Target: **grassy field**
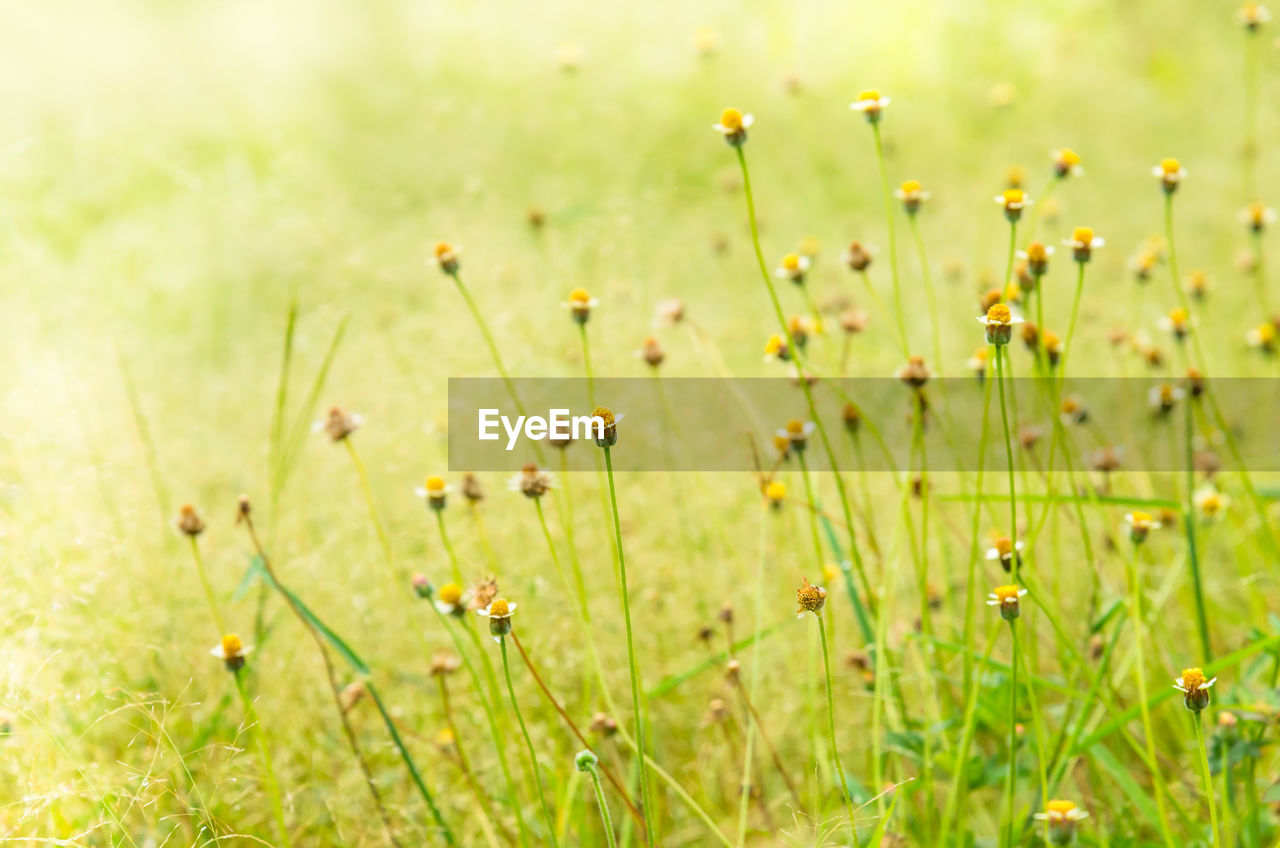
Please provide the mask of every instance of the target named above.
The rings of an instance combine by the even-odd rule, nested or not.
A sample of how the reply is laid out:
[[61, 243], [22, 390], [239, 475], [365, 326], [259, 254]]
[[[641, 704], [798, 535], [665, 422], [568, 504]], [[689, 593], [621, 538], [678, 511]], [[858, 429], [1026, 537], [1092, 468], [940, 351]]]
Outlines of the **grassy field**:
[[[0, 8], [0, 315], [0, 635], [0, 841], [36, 845], [602, 845], [749, 846], [1279, 845], [1280, 591], [1275, 474], [1097, 474], [1051, 466], [1053, 381], [1010, 422], [1018, 475], [986, 474], [979, 508], [974, 473], [807, 474], [794, 454], [775, 471], [786, 497], [753, 474], [572, 472], [539, 500], [508, 491], [507, 473], [478, 474], [486, 498], [470, 505], [447, 463], [447, 377], [498, 375], [477, 314], [516, 377], [582, 377], [583, 343], [563, 303], [577, 287], [599, 300], [585, 329], [596, 377], [644, 377], [652, 370], [634, 353], [650, 335], [665, 349], [662, 377], [787, 377], [791, 365], [761, 358], [778, 325], [769, 284], [787, 316], [823, 313], [803, 356], [816, 374], [889, 378], [905, 362], [896, 327], [937, 376], [970, 378], [987, 292], [1007, 282], [1011, 224], [991, 198], [1018, 181], [1033, 200], [1012, 241], [1057, 247], [1034, 293], [1011, 291], [1013, 311], [1064, 339], [1069, 376], [1126, 377], [1272, 377], [1274, 231], [1240, 223], [1240, 210], [1277, 196], [1277, 25], [1244, 28], [1231, 5], [1184, 0], [1116, 2], [697, 3], [177, 2], [55, 0]], [[1237, 438], [1263, 438], [1275, 422], [1216, 420], [1212, 378], [1205, 396], [1179, 400], [1163, 431], [1229, 457]], [[435, 612], [457, 574], [472, 599], [496, 576], [499, 596], [519, 603], [512, 637], [490, 642], [483, 617]], [[1180, 342], [1161, 326], [1197, 269], [1210, 281]], [[1170, 683], [1194, 667], [1217, 679], [1204, 712], [1189, 711]], [[1069, 239], [1080, 225], [1102, 237], [1079, 290]], [[310, 426], [336, 404], [364, 424], [336, 443]], [[730, 105], [755, 117], [740, 149], [711, 128]], [[1002, 583], [1027, 587], [1016, 623], [983, 602]], [[253, 649], [237, 673], [209, 654], [228, 630]], [[1019, 378], [1049, 372], [1016, 331], [1007, 354]], [[1025, 544], [1014, 574], [984, 556], [996, 534]], [[803, 290], [772, 274], [789, 251], [811, 255]], [[432, 512], [414, 490], [435, 474], [454, 486], [443, 511]], [[841, 259], [853, 239], [876, 247], [865, 284]], [[876, 125], [848, 106], [873, 87], [892, 99]], [[749, 166], [764, 265], [758, 265], [737, 150]], [[632, 683], [645, 705], [649, 767], [639, 770]], [[913, 218], [891, 191], [910, 178], [931, 194]], [[795, 616], [804, 579], [828, 591], [819, 615]], [[869, 426], [898, 427], [913, 394], [903, 387], [903, 408], [863, 410]], [[437, 242], [462, 245], [457, 280], [432, 261]], [[1151, 170], [1171, 156], [1188, 172], [1173, 194]], [[1078, 151], [1085, 173], [1055, 178], [1053, 150]], [[1088, 819], [1036, 820], [1050, 799], [1069, 801]], [[685, 320], [655, 329], [654, 312], [669, 297], [682, 300]], [[779, 428], [808, 408], [799, 388], [787, 409], [763, 412]], [[1126, 513], [1163, 521], [1139, 544]], [[842, 311], [866, 309], [867, 327], [845, 337]], [[187, 503], [206, 526], [195, 536], [176, 526]], [[1031, 450], [1017, 447], [1021, 423], [1043, 428]], [[618, 541], [627, 567], [628, 605], [619, 594]], [[1006, 429], [992, 391], [990, 432]], [[245, 494], [258, 545], [237, 507]]]

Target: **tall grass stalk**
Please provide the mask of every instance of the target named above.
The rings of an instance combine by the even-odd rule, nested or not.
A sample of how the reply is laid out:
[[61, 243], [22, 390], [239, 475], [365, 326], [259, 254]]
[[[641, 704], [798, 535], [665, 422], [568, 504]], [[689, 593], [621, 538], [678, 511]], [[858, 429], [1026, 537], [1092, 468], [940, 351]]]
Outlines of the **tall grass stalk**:
[[878, 122], [872, 122], [872, 128], [878, 165], [881, 179], [886, 222], [889, 258], [893, 289], [894, 314], [898, 325], [898, 331], [905, 347], [909, 348], [908, 335], [906, 330], [905, 315], [902, 302], [900, 276], [897, 262], [896, 245], [896, 232], [892, 196], [880, 127]]
[[822, 650], [827, 708], [827, 724], [832, 760], [838, 775], [842, 799], [849, 821], [851, 838], [857, 841], [857, 830], [848, 783], [847, 776], [840, 759], [835, 728], [835, 719], [834, 698], [828, 641], [821, 614], [815, 613], [815, 620], [820, 638]]
[[918, 260], [924, 285], [929, 316], [934, 366], [941, 374], [946, 362], [943, 356], [941, 342], [941, 333], [939, 323], [939, 311], [926, 248], [918, 223], [918, 214], [912, 213], [908, 217], [918, 256]]
[[395, 583], [400, 582], [396, 569], [391, 541], [375, 499], [367, 469], [352, 439], [349, 435], [342, 440], [350, 456], [357, 473], [363, 494], [384, 558], [388, 572]]
[[244, 679], [244, 667], [232, 671], [236, 688], [244, 708], [246, 725], [252, 727], [255, 747], [263, 770], [268, 797], [282, 844], [287, 848], [292, 844], [285, 815], [280, 786], [274, 768], [270, 751], [267, 731], [258, 714]]
[[444, 515], [444, 509], [431, 509], [435, 514], [438, 529], [442, 544], [446, 551], [450, 563], [453, 579], [462, 586], [464, 582], [459, 560], [448, 535]]
[[1001, 413], [1006, 451], [1009, 492], [1010, 514], [1010, 538], [1014, 546], [1015, 555], [1011, 558], [1012, 583], [1018, 585], [1019, 558], [1016, 554], [1018, 537], [1017, 514], [1017, 502], [1015, 482], [1015, 461], [1005, 395], [1005, 370], [1008, 354], [1006, 345], [992, 345], [996, 369], [996, 379], [998, 383]]
[[[751, 658], [749, 693], [744, 693], [754, 702], [759, 690], [761, 648], [758, 643], [763, 625], [765, 604], [764, 593], [770, 522], [772, 517], [769, 513], [771, 509], [766, 501], [761, 506], [762, 514], [759, 520], [760, 527], [755, 582], [753, 628], [754, 649]], [[747, 726], [741, 784], [744, 789], [750, 785], [755, 737], [758, 722], [754, 721], [753, 710], [753, 722]], [[738, 848], [743, 848], [746, 838], [750, 793], [743, 791], [739, 804], [738, 827]]]
[[1008, 848], [1015, 848], [1015, 789], [1018, 739], [1017, 726], [1017, 700], [1019, 657], [1019, 646], [1015, 621], [1009, 620], [1009, 629], [1011, 641], [1010, 688], [1008, 715], [1008, 766], [1005, 787], [1005, 795], [1007, 838], [1005, 843]]
[[[505, 637], [498, 637], [504, 675], [511, 704], [525, 741], [539, 799], [548, 830], [547, 836], [553, 847], [557, 846], [555, 820], [546, 799], [537, 752], [527, 728], [512, 681]], [[502, 744], [502, 740], [495, 740], [495, 744]]]
[[1195, 733], [1197, 753], [1201, 769], [1204, 790], [1210, 813], [1212, 836], [1212, 848], [1217, 848], [1224, 845], [1220, 836], [1217, 809], [1211, 771], [1207, 754], [1207, 749], [1202, 726], [1202, 714], [1199, 710], [1192, 715], [1192, 721]]
[[216, 597], [209, 580], [201, 552], [199, 547], [197, 534], [188, 536], [196, 568], [209, 608], [212, 619], [217, 629], [219, 638], [228, 631], [226, 627], [217, 602]]

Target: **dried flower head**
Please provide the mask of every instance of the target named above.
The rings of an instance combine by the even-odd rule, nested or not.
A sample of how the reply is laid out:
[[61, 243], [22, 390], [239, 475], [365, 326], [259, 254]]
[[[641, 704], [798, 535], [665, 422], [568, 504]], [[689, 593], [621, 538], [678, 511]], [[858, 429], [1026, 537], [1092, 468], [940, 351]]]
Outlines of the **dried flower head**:
[[616, 720], [602, 712], [597, 712], [592, 715], [589, 725], [589, 729], [595, 734], [607, 737], [613, 736], [617, 731], [618, 728]]
[[1185, 668], [1181, 674], [1174, 682], [1174, 688], [1184, 693], [1184, 702], [1187, 709], [1198, 713], [1202, 711], [1209, 705], [1210, 699], [1209, 689], [1215, 684], [1218, 678], [1206, 679], [1201, 667]]
[[921, 356], [913, 355], [908, 358], [908, 363], [896, 370], [894, 376], [914, 389], [918, 390], [923, 388], [931, 377], [931, 373]]
[[1082, 263], [1090, 261], [1092, 255], [1092, 251], [1105, 245], [1105, 240], [1095, 235], [1093, 230], [1088, 227], [1078, 227], [1073, 230], [1071, 238], [1065, 241], [1066, 245], [1072, 248], [1074, 260]]
[[330, 407], [325, 419], [321, 422], [317, 422], [313, 429], [322, 430], [330, 437], [333, 442], [340, 442], [346, 439], [364, 423], [362, 417], [357, 414], [347, 412], [338, 406]]
[[873, 251], [855, 239], [845, 251], [842, 258], [846, 265], [852, 270], [858, 272], [866, 271], [873, 259]]
[[554, 475], [540, 469], [535, 463], [526, 463], [522, 468], [520, 472], [509, 479], [508, 488], [512, 491], [518, 491], [528, 498], [540, 498], [556, 485]]
[[753, 123], [754, 119], [751, 114], [743, 114], [740, 110], [731, 107], [723, 110], [719, 122], [713, 125], [713, 129], [720, 133], [724, 136], [726, 143], [733, 147], [741, 147], [747, 139], [747, 130]]
[[857, 98], [851, 105], [851, 110], [863, 113], [869, 123], [878, 123], [884, 110], [890, 103], [890, 97], [882, 96], [878, 90], [868, 89], [860, 92]]
[[518, 605], [503, 598], [495, 598], [486, 606], [476, 610], [477, 614], [488, 619], [490, 632], [495, 641], [499, 641], [511, 632], [511, 617], [516, 611]]
[[685, 303], [679, 298], [670, 298], [659, 301], [655, 308], [654, 325], [660, 327], [668, 327], [673, 326], [681, 322], [685, 315]]
[[1163, 189], [1168, 195], [1176, 191], [1180, 184], [1186, 176], [1186, 171], [1177, 158], [1165, 158], [1157, 165], [1152, 168], [1152, 174], [1160, 180]]
[[862, 332], [867, 326], [869, 319], [867, 310], [850, 308], [843, 311], [839, 317], [841, 328], [846, 334], [853, 335]]
[[842, 408], [841, 416], [846, 431], [852, 434], [856, 434], [860, 430], [862, 419], [862, 415], [858, 406], [852, 402], [847, 402]]
[[1001, 617], [1007, 621], [1012, 621], [1020, 617], [1020, 599], [1026, 595], [1028, 590], [1014, 585], [1003, 585], [995, 588], [988, 596], [987, 605], [998, 607]]
[[642, 344], [641, 349], [637, 351], [637, 355], [649, 366], [656, 369], [665, 359], [666, 354], [660, 342], [656, 337], [651, 336], [645, 338]]
[[489, 576], [480, 579], [473, 585], [468, 593], [469, 597], [468, 608], [474, 610], [478, 610], [487, 606], [498, 595], [498, 586], [496, 578]]
[[461, 666], [461, 659], [457, 654], [447, 651], [439, 651], [434, 655], [429, 668], [430, 675], [434, 677], [441, 677], [450, 675], [457, 671]]
[[819, 615], [825, 603], [827, 593], [822, 587], [811, 585], [807, 579], [803, 579], [803, 585], [796, 591], [798, 604], [797, 617], [802, 618], [807, 611]]
[[205, 529], [205, 523], [193, 506], [185, 503], [180, 509], [176, 525], [181, 532], [192, 538], [201, 534]]
[[472, 505], [476, 504], [483, 500], [485, 496], [483, 488], [478, 477], [473, 472], [465, 472], [459, 488], [464, 498]]
[[214, 656], [224, 661], [225, 666], [228, 671], [236, 672], [243, 668], [247, 654], [251, 652], [252, 648], [243, 644], [241, 639], [235, 633], [228, 633], [223, 636], [219, 644], [212, 649], [210, 653]]

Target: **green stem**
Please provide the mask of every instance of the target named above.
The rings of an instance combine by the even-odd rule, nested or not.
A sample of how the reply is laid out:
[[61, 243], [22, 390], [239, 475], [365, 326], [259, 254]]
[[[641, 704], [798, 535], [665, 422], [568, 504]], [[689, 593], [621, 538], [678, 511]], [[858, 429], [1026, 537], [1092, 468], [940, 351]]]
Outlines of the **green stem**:
[[857, 840], [857, 831], [846, 774], [840, 760], [835, 730], [834, 701], [829, 652], [828, 642], [821, 616], [815, 614], [822, 647], [827, 708], [828, 729], [832, 759], [840, 779], [842, 798], [849, 820], [852, 839]]
[[[1065, 380], [1067, 359], [1073, 348], [1072, 342], [1076, 326], [1082, 294], [1086, 262], [1077, 262], [1078, 271], [1076, 285], [1066, 334], [1064, 338], [1062, 352], [1059, 359], [1058, 368], [1060, 379]], [[1058, 409], [1053, 414], [1057, 415]]]
[[1193, 717], [1197, 748], [1204, 784], [1205, 795], [1209, 806], [1213, 839], [1212, 846], [1217, 848], [1223, 844], [1219, 832], [1217, 809], [1207, 751], [1202, 725], [1202, 712], [1196, 711]]
[[924, 241], [920, 232], [917, 215], [913, 213], [908, 216], [917, 251], [926, 295], [926, 301], [929, 311], [934, 367], [938, 369], [940, 374], [945, 364], [942, 352], [937, 302]]
[[367, 470], [351, 438], [347, 437], [342, 440], [348, 451], [357, 471], [364, 497], [381, 547], [384, 555], [385, 562], [394, 582], [398, 583], [399, 579], [396, 573], [393, 551], [388, 533], [382, 519], [376, 503]]
[[557, 843], [555, 833], [555, 821], [546, 800], [538, 758], [522, 714], [512, 681], [505, 638], [499, 638], [504, 675], [511, 703], [526, 744], [540, 802], [548, 829], [548, 837], [554, 847]]
[[892, 197], [879, 123], [873, 123], [872, 128], [882, 185], [882, 191], [885, 209], [889, 258], [893, 287], [893, 300], [899, 335], [903, 340], [904, 346], [908, 346], [904, 311], [902, 305], [900, 277], [896, 258], [896, 236]]
[[453, 576], [458, 585], [463, 585], [464, 582], [458, 558], [451, 543], [447, 533], [444, 517], [444, 509], [432, 509], [435, 513], [438, 527], [443, 547], [445, 548], [450, 561]]
[[1007, 848], [1014, 848], [1015, 814], [1014, 804], [1015, 794], [1017, 748], [1017, 724], [1016, 715], [1018, 676], [1018, 642], [1015, 624], [1012, 620], [1009, 623], [1012, 646], [1009, 709], [1009, 758], [1005, 792], [1007, 823]]
[[1185, 425], [1186, 499], [1184, 522], [1196, 608], [1198, 629], [1204, 663], [1212, 659], [1211, 646], [1195, 528], [1194, 477], [1192, 409], [1194, 399], [1188, 398], [1184, 401], [1185, 411]]
[[[771, 517], [768, 513], [770, 509], [767, 505], [761, 508], [766, 514], [761, 516], [756, 576], [755, 606], [753, 628], [753, 641], [758, 644], [763, 626], [764, 610], [764, 585], [768, 552], [768, 533]], [[750, 792], [746, 791], [750, 784], [754, 752], [756, 721], [747, 727], [742, 777], [741, 783], [743, 788], [739, 809], [738, 847], [742, 848], [745, 844], [750, 796]], [[748, 701], [753, 704], [757, 698], [761, 649], [757, 644], [752, 654], [751, 679], [748, 694]]]
[[273, 766], [267, 743], [267, 734], [266, 729], [256, 711], [242, 675], [243, 667], [232, 672], [245, 713], [246, 725], [257, 725], [253, 732], [255, 744], [264, 772], [267, 791], [282, 843], [288, 848], [291, 844], [285, 817], [283, 804], [279, 784]]
[[218, 630], [219, 639], [228, 632], [218, 606], [217, 601], [207, 574], [196, 536], [189, 536], [190, 543], [197, 570], [210, 610], [213, 619]]
[[617, 848], [611, 816], [598, 772], [596, 767], [592, 766], [587, 769], [592, 781], [602, 821], [603, 828], [606, 834], [609, 848]]
[[645, 730], [645, 718], [641, 707], [639, 677], [636, 664], [625, 557], [611, 456], [611, 448], [606, 446], [604, 452], [613, 522], [614, 535], [618, 559], [620, 593], [624, 616], [637, 754], [638, 777], [641, 788], [642, 811], [644, 815], [646, 842], [650, 848], [654, 845], [654, 833], [647, 777]]
[[1010, 510], [1010, 538], [1013, 542], [1015, 554], [1012, 559], [1011, 567], [1013, 584], [1018, 585], [1019, 558], [1016, 554], [1018, 534], [1017, 521], [1017, 503], [1015, 483], [1015, 469], [1013, 448], [1004, 389], [1005, 375], [1005, 345], [994, 345], [994, 351], [1004, 436], [1008, 466], [1008, 475]]
[[448, 846], [457, 844], [455, 837], [444, 821], [442, 815], [425, 783], [417, 766], [399, 733], [394, 720], [388, 712], [382, 699], [372, 681], [365, 679], [366, 691], [374, 702], [402, 759], [409, 771], [416, 788], [428, 807], [444, 841]]

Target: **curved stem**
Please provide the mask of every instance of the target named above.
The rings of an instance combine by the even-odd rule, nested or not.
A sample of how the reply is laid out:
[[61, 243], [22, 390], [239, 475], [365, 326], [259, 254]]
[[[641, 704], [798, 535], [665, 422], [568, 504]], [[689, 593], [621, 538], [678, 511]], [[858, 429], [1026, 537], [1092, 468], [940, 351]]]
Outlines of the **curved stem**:
[[592, 781], [602, 821], [603, 828], [606, 834], [609, 848], [617, 848], [611, 816], [596, 767], [591, 765], [588, 769]]
[[[540, 802], [548, 828], [548, 836], [553, 846], [558, 845], [555, 834], [555, 821], [546, 800], [538, 757], [525, 723], [512, 682], [505, 638], [499, 638], [504, 676], [511, 703], [526, 744]], [[494, 740], [498, 744], [502, 744], [501, 740]]]
[[190, 543], [197, 570], [210, 610], [213, 620], [218, 631], [218, 639], [228, 632], [218, 606], [217, 601], [207, 574], [196, 536], [189, 536]]
[[1206, 799], [1209, 805], [1213, 839], [1212, 846], [1217, 848], [1223, 844], [1220, 837], [1216, 802], [1202, 725], [1202, 713], [1197, 711], [1193, 717], [1198, 753], [1204, 784]]
[[1008, 476], [1010, 508], [1010, 538], [1013, 542], [1015, 554], [1012, 558], [1012, 583], [1018, 585], [1019, 558], [1016, 554], [1018, 537], [1017, 518], [1017, 503], [1015, 483], [1015, 468], [1011, 434], [1007, 410], [1004, 387], [1005, 377], [1005, 346], [995, 345], [994, 349], [996, 369], [996, 377], [998, 384], [1007, 461], [1008, 465]]
[[1018, 675], [1018, 640], [1015, 622], [1010, 620], [1009, 625], [1012, 646], [1009, 709], [1009, 757], [1005, 791], [1007, 823], [1007, 848], [1014, 848], [1015, 812], [1014, 808], [1017, 752], [1017, 722], [1016, 718]]
[[232, 672], [245, 713], [246, 724], [256, 725], [253, 731], [255, 746], [263, 768], [268, 796], [282, 843], [287, 848], [291, 845], [278, 781], [276, 776], [267, 742], [267, 734], [264, 726], [255, 709], [242, 675], [243, 667]]
[[815, 615], [821, 642], [824, 666], [824, 674], [827, 703], [828, 730], [833, 762], [840, 779], [842, 798], [848, 817], [851, 830], [851, 838], [857, 840], [857, 831], [846, 774], [840, 760], [835, 730], [834, 702], [828, 642], [821, 616]]
[[458, 558], [447, 534], [444, 516], [444, 508], [431, 510], [435, 512], [440, 538], [449, 558], [454, 579], [460, 586], [464, 583]]
[[897, 263], [895, 223], [892, 198], [879, 123], [873, 123], [872, 128], [882, 185], [887, 231], [888, 248], [893, 288], [894, 309], [900, 336], [903, 340], [904, 346], [908, 346], [904, 312], [902, 306], [900, 276]]
[[356, 468], [362, 490], [389, 572], [396, 583], [400, 582], [395, 569], [393, 550], [388, 533], [382, 519], [375, 500], [366, 466], [363, 462], [351, 438], [347, 437], [342, 440]]

